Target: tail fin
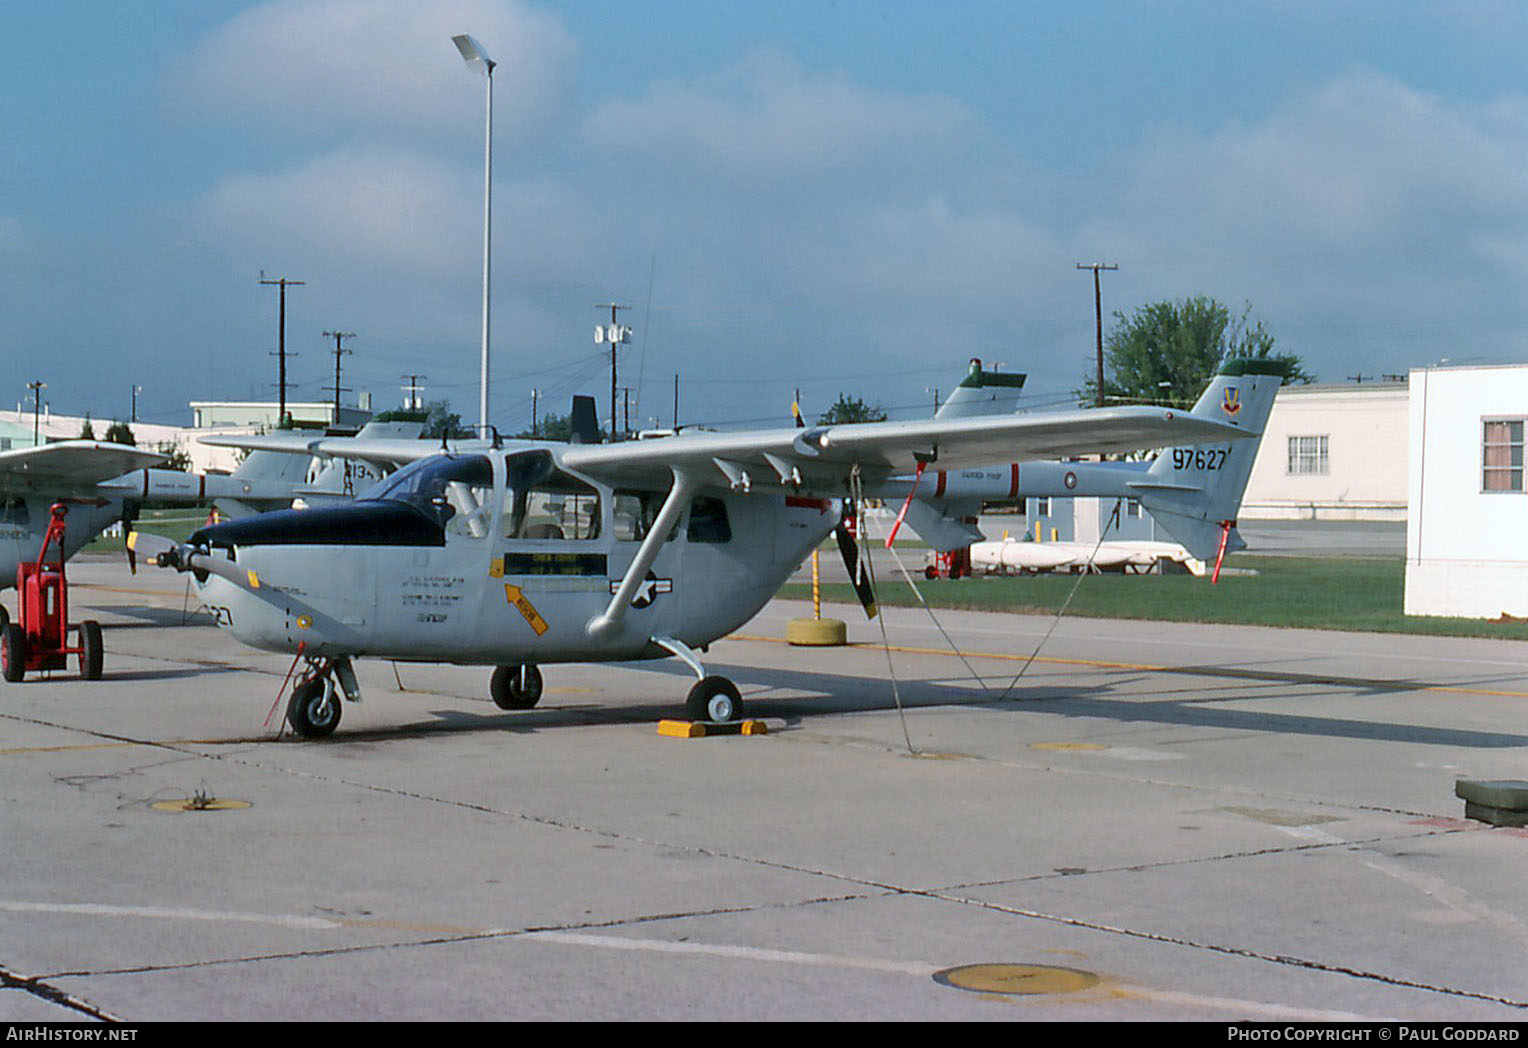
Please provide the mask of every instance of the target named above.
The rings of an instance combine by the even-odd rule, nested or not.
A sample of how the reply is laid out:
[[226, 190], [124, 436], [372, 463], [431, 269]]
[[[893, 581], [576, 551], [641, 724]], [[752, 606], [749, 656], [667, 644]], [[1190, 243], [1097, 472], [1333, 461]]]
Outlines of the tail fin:
[[603, 438], [597, 413], [595, 398], [585, 395], [575, 395], [572, 399], [570, 415], [571, 431], [571, 442], [577, 444], [599, 444]]
[[934, 417], [944, 419], [988, 415], [1011, 414], [1015, 409], [1026, 378], [1023, 373], [1005, 373], [983, 370], [980, 359], [974, 357], [970, 362], [967, 374], [937, 410]]
[[[1164, 448], [1144, 478], [1129, 485], [1143, 507], [1197, 559], [1214, 559], [1226, 528], [1234, 525], [1241, 501], [1275, 397], [1287, 372], [1282, 363], [1258, 358], [1234, 358], [1227, 360], [1190, 413], [1240, 426], [1258, 437], [1219, 445]], [[1246, 547], [1233, 533], [1227, 551]]]

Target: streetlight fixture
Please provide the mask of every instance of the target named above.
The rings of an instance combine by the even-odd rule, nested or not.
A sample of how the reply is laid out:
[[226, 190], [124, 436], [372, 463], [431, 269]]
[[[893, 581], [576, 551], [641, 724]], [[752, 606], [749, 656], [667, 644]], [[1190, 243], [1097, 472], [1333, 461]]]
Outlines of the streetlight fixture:
[[28, 389], [34, 393], [34, 446], [40, 446], [40, 401], [41, 391], [47, 387], [47, 383], [39, 380], [28, 383]]
[[484, 180], [484, 222], [482, 321], [479, 419], [480, 433], [486, 433], [489, 422], [490, 328], [491, 218], [492, 100], [492, 73], [496, 64], [472, 36], [460, 33], [452, 38], [470, 71], [483, 73], [486, 81], [486, 102]]

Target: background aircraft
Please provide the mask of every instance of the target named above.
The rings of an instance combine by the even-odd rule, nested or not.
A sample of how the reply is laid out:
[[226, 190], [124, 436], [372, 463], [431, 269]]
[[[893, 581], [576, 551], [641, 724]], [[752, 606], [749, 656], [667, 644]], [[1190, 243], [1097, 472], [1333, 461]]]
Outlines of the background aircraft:
[[[1275, 361], [1233, 357], [1220, 369], [1190, 411], [1196, 417], [1217, 418], [1239, 427], [1255, 438], [1213, 447], [1171, 447], [1151, 461], [1117, 462], [1073, 462], [1033, 461], [961, 471], [941, 470], [883, 484], [876, 493], [905, 500], [905, 518], [924, 540], [941, 551], [986, 541], [973, 522], [984, 503], [1050, 497], [1134, 498], [1197, 560], [1213, 561], [1221, 554], [1246, 547], [1233, 528], [1263, 433], [1286, 371]], [[1010, 551], [1018, 567], [1041, 571], [1076, 559], [1076, 550], [1065, 556], [1060, 550], [1022, 549]]]

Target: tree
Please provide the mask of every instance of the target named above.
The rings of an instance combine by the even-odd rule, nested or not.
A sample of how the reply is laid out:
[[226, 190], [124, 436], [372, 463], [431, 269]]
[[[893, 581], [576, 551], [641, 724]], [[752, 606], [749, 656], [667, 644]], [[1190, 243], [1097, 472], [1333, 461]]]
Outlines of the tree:
[[91, 420], [88, 414], [84, 418], [83, 426], [78, 439], [85, 440], [96, 440]]
[[421, 437], [438, 441], [443, 435], [451, 439], [472, 437], [473, 433], [464, 426], [459, 413], [450, 411], [448, 400], [431, 401], [420, 410], [400, 409], [384, 411], [375, 415], [372, 420], [379, 422], [398, 421], [419, 422], [424, 428]]
[[571, 416], [548, 412], [538, 420], [535, 433], [528, 427], [513, 435], [513, 439], [534, 439], [567, 442], [571, 441], [572, 429]]
[[439, 439], [443, 437], [451, 439], [468, 438], [476, 435], [464, 426], [459, 413], [450, 411], [448, 402], [444, 400], [430, 402], [426, 405], [427, 411], [424, 431], [422, 436], [429, 439]]
[[850, 398], [840, 392], [836, 402], [828, 411], [819, 416], [818, 425], [832, 425], [848, 423], [885, 421], [888, 416], [879, 404], [872, 407], [860, 398]]
[[[1316, 377], [1303, 369], [1298, 355], [1274, 352], [1275, 340], [1260, 321], [1252, 318], [1249, 302], [1239, 317], [1233, 317], [1227, 307], [1215, 300], [1201, 295], [1180, 302], [1162, 301], [1139, 307], [1131, 319], [1116, 310], [1114, 327], [1105, 338], [1105, 398], [1190, 406], [1225, 361], [1236, 356], [1272, 360], [1286, 368], [1285, 383], [1310, 383]], [[1096, 402], [1096, 379], [1089, 373], [1078, 396], [1087, 403]]]
[[136, 446], [136, 440], [129, 425], [120, 421], [113, 421], [106, 431], [104, 438], [105, 442], [129, 446]]
[[166, 461], [158, 468], [187, 472], [193, 472], [193, 464], [188, 452], [178, 445], [172, 442], [160, 443], [156, 450], [161, 454], [166, 456]]

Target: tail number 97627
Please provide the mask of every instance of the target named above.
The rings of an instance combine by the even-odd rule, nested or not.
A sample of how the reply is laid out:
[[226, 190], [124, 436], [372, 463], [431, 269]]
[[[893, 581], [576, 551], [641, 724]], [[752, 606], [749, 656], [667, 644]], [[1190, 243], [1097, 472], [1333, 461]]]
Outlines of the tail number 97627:
[[1174, 470], [1195, 470], [1214, 471], [1223, 468], [1228, 452], [1226, 448], [1173, 448], [1172, 453]]

